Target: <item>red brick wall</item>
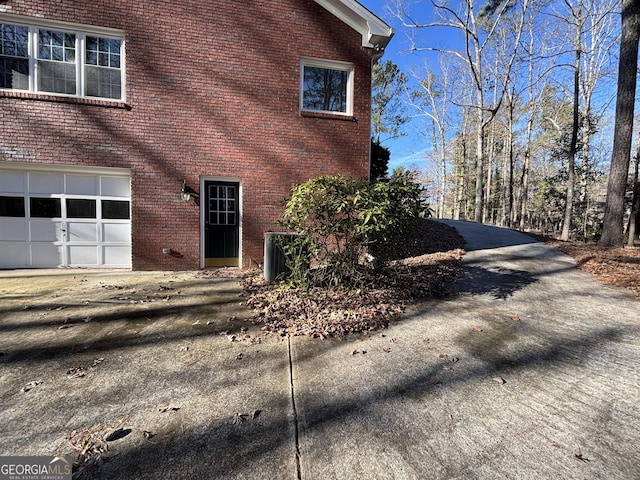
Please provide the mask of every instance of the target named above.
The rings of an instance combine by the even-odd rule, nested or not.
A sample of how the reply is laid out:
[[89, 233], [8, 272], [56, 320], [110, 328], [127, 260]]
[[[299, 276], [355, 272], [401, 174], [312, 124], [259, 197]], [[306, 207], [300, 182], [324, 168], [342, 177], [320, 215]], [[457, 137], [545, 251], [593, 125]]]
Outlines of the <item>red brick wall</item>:
[[[362, 48], [360, 35], [311, 0], [281, 0], [257, 1], [219, 0], [215, 2], [150, 0], [30, 1], [11, 0], [2, 3], [12, 13], [124, 30], [126, 46], [126, 105], [111, 108], [101, 101], [60, 101], [54, 98], [0, 93], [0, 160], [131, 168], [132, 180], [133, 269], [195, 269], [200, 267], [200, 213], [196, 205], [180, 201], [179, 194], [183, 179], [198, 191], [202, 176], [233, 177], [240, 181], [243, 193], [242, 254], [245, 268], [254, 259], [261, 262], [264, 231], [276, 230], [282, 203], [293, 184], [320, 174], [341, 173], [360, 178], [367, 176], [370, 123], [370, 52]], [[300, 56], [352, 62], [355, 66], [354, 116], [357, 121], [304, 116], [299, 111]], [[169, 247], [183, 255], [175, 258], [162, 253], [162, 247]]]

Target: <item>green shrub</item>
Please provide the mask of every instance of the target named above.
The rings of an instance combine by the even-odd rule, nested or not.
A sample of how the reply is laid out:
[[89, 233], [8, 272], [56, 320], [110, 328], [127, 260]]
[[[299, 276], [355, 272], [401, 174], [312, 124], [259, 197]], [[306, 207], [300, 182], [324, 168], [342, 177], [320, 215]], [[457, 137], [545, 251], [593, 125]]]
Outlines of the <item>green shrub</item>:
[[331, 176], [323, 175], [293, 187], [291, 197], [285, 204], [283, 225], [285, 229], [300, 234], [283, 246], [287, 257], [288, 269], [285, 280], [294, 285], [345, 285], [356, 288], [364, 284], [373, 270], [382, 266], [391, 258], [394, 242], [400, 241], [418, 218], [421, 210], [420, 194], [421, 190], [413, 173], [397, 169], [388, 180], [372, 184], [337, 175]]

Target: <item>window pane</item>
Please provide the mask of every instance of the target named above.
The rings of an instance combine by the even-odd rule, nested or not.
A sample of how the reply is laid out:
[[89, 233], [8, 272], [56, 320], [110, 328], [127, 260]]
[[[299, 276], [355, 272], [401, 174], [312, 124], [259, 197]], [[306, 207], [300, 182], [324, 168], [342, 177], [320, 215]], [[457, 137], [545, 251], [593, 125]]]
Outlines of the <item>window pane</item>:
[[87, 65], [97, 65], [97, 51], [87, 50], [86, 53], [86, 59], [85, 61]]
[[30, 197], [30, 217], [49, 218], [57, 218], [61, 217], [61, 203], [59, 198], [42, 198]]
[[130, 219], [130, 210], [129, 201], [102, 200], [102, 219]]
[[86, 62], [89, 64], [115, 68], [120, 68], [120, 59], [121, 41], [95, 37], [87, 37], [86, 45], [87, 53], [87, 58]]
[[314, 67], [304, 66], [303, 91], [303, 109], [308, 110], [339, 112], [347, 113], [347, 92], [349, 72], [345, 70], [336, 70], [318, 67]]
[[86, 66], [86, 96], [117, 99], [121, 99], [121, 75], [120, 70], [109, 69], [100, 67], [96, 67]]
[[0, 88], [23, 90], [29, 90], [29, 65], [27, 59], [9, 58], [4, 58], [0, 55]]
[[0, 88], [28, 90], [29, 86], [28, 77], [29, 72], [28, 55], [28, 28], [5, 24], [0, 24]]
[[120, 55], [118, 54], [112, 54], [110, 57], [110, 67], [115, 68], [120, 68]]
[[26, 58], [28, 50], [28, 28], [24, 27], [5, 24], [0, 24], [0, 55], [5, 56], [12, 56]]
[[89, 51], [97, 51], [98, 39], [97, 37], [87, 36], [86, 39], [86, 50]]
[[38, 61], [39, 70], [38, 81], [38, 89], [41, 91], [68, 94], [76, 94], [76, 76], [75, 65], [66, 63], [46, 61]]
[[25, 206], [24, 197], [18, 197], [0, 196], [0, 216], [11, 217], [25, 217]]
[[91, 199], [66, 199], [67, 215], [68, 218], [96, 218], [96, 201]]
[[70, 63], [75, 63], [75, 35], [67, 33], [44, 30], [39, 30], [38, 41], [39, 48], [38, 50], [40, 59], [49, 60], [53, 60]]
[[122, 93], [120, 63], [120, 59], [121, 41], [95, 37], [87, 37], [86, 68], [86, 96], [117, 99], [122, 98]]

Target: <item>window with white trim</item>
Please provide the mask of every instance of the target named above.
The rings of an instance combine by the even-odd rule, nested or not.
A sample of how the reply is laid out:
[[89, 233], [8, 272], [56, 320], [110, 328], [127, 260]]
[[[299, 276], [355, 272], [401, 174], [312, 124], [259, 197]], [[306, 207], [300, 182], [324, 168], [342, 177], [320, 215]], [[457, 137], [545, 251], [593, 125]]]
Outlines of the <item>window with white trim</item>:
[[98, 29], [94, 32], [87, 30], [68, 29], [58, 24], [46, 25], [26, 25], [1, 18], [0, 23], [0, 89], [80, 97], [124, 100], [124, 41], [122, 36], [108, 34]]
[[312, 58], [301, 58], [300, 96], [300, 109], [306, 111], [331, 113], [347, 115], [352, 115], [353, 107], [353, 64]]

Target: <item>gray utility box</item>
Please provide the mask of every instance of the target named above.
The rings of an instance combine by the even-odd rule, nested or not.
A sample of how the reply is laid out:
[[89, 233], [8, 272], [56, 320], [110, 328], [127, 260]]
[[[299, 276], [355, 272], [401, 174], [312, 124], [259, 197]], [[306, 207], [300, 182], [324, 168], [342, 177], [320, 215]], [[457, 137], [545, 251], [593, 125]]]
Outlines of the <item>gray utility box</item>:
[[297, 235], [292, 233], [271, 232], [265, 233], [264, 256], [264, 277], [267, 282], [271, 282], [275, 281], [276, 277], [287, 270], [286, 257], [282, 247]]

